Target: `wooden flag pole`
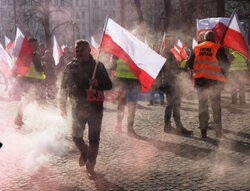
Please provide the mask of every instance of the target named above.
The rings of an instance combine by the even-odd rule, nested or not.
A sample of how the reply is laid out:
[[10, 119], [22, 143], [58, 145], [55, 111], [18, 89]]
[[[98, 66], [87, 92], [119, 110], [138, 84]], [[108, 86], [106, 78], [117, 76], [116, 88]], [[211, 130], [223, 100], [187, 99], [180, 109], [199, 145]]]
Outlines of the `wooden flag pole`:
[[160, 49], [160, 55], [162, 55], [163, 51], [163, 46], [162, 46], [164, 42], [165, 44], [164, 40], [165, 42], [165, 31], [162, 38], [162, 41]]
[[[107, 24], [109, 17], [108, 15], [105, 22], [105, 23], [103, 32], [100, 44], [98, 48], [97, 56], [94, 70], [92, 76], [91, 80], [92, 79], [96, 78], [95, 77], [96, 72], [98, 63], [99, 61], [99, 56], [101, 52], [101, 48], [100, 48], [102, 44], [104, 35], [106, 30]], [[91, 84], [90, 89], [92, 89], [92, 85]]]

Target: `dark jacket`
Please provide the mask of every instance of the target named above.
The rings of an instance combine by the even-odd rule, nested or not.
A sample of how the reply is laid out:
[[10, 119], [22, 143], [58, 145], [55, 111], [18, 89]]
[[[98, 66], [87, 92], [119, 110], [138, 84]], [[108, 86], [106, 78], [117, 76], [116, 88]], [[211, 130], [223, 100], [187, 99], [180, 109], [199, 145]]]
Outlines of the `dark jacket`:
[[40, 57], [39, 53], [35, 52], [33, 53], [32, 62], [34, 63], [35, 69], [39, 72], [44, 72], [45, 69], [41, 62], [41, 55]]
[[[223, 75], [226, 76], [229, 68], [230, 67], [229, 62], [227, 56], [223, 47], [220, 47], [217, 52], [216, 55], [217, 60], [219, 61], [219, 65], [221, 69]], [[215, 80], [204, 78], [196, 78], [195, 81], [195, 86], [198, 87], [209, 87], [209, 86], [223, 83], [223, 82]], [[195, 60], [195, 55], [194, 51], [193, 51], [186, 64], [187, 67], [193, 70], [194, 58]]]
[[55, 82], [56, 80], [56, 67], [55, 62], [53, 57], [45, 58], [47, 57], [42, 57], [42, 60], [45, 67], [45, 72], [44, 70], [46, 77], [45, 81], [46, 80], [48, 82]]
[[[61, 86], [61, 104], [62, 106], [66, 104], [67, 97], [71, 99], [72, 109], [73, 109], [79, 105], [88, 105], [83, 109], [88, 109], [102, 111], [103, 109], [103, 101], [86, 101], [87, 95], [87, 91], [90, 87], [89, 85], [89, 81], [92, 77], [95, 65], [95, 62], [92, 56], [90, 54], [90, 60], [87, 62], [80, 63], [76, 60], [74, 60], [67, 65], [65, 69], [63, 74], [63, 78]], [[104, 65], [99, 61], [97, 68], [95, 78], [98, 82], [98, 87], [92, 87], [98, 91], [108, 90], [112, 88], [112, 83], [109, 77]]]
[[73, 58], [71, 54], [70, 53], [66, 55], [65, 53], [60, 57], [58, 65], [56, 67], [56, 71], [58, 75], [59, 73], [63, 72], [67, 65], [67, 64], [71, 62]]
[[167, 57], [167, 60], [162, 69], [163, 74], [162, 77], [163, 78], [162, 80], [163, 88], [169, 93], [170, 93], [176, 89], [178, 89], [177, 77], [180, 73], [181, 71], [179, 68], [178, 62], [177, 61], [175, 57], [171, 51], [167, 50], [165, 50], [164, 54], [163, 54], [166, 59]]

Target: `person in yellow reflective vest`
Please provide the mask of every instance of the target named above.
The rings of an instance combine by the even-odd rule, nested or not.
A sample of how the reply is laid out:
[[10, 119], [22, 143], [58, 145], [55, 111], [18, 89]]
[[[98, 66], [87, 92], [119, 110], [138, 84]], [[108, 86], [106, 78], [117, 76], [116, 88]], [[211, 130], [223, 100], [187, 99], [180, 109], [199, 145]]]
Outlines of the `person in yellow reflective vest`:
[[247, 76], [248, 68], [247, 57], [237, 51], [232, 51], [231, 55], [233, 60], [232, 59], [231, 64], [229, 70], [229, 78], [230, 82], [229, 82], [231, 86], [231, 90], [232, 104], [237, 104], [237, 91], [239, 91], [239, 103], [241, 104], [245, 104], [245, 85]]
[[24, 107], [29, 101], [34, 99], [37, 100], [41, 98], [41, 92], [42, 82], [46, 77], [44, 73], [45, 68], [42, 63], [40, 55], [38, 53], [38, 43], [37, 39], [33, 38], [30, 38], [29, 41], [30, 45], [33, 50], [33, 54], [32, 61], [28, 69], [28, 70], [24, 76], [18, 74], [17, 79], [17, 86], [22, 88], [20, 94], [26, 98], [24, 102], [21, 101], [21, 103], [18, 109], [18, 111], [17, 115], [15, 119], [15, 124], [20, 127], [24, 124], [23, 121], [23, 109]]
[[[115, 127], [116, 131], [121, 131], [122, 129], [122, 121], [124, 117], [125, 110], [125, 106], [126, 104], [128, 108], [127, 127], [127, 134], [130, 136], [136, 136], [135, 132], [133, 128], [134, 121], [136, 109], [137, 99], [137, 91], [139, 90], [140, 86], [139, 80], [136, 77], [130, 70], [129, 67], [125, 61], [120, 58], [118, 58], [114, 56], [113, 59], [113, 65], [115, 64], [116, 65], [116, 69], [114, 74], [116, 83], [117, 89], [122, 92], [120, 100], [116, 100], [118, 101], [117, 116], [117, 123]], [[133, 95], [134, 96], [129, 96], [128, 93], [132, 93]]]

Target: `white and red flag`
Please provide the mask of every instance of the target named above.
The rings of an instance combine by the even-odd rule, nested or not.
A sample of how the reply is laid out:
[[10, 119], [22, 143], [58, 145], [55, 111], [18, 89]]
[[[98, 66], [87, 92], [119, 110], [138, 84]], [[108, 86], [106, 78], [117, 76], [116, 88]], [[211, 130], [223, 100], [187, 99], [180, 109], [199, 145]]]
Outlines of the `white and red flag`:
[[187, 60], [188, 56], [186, 49], [187, 49], [186, 45], [185, 44], [181, 44], [183, 43], [179, 40], [178, 39], [176, 46], [175, 44], [174, 48], [171, 49], [171, 51], [174, 55], [177, 61], [181, 61], [183, 57], [184, 60]]
[[55, 36], [54, 35], [53, 42], [53, 57], [56, 65], [60, 64], [59, 63], [60, 57], [61, 57], [63, 53], [62, 49], [58, 44]]
[[231, 18], [224, 36], [221, 43], [222, 45], [233, 49], [243, 54], [249, 58], [250, 58], [248, 45], [247, 40], [240, 22], [235, 11], [234, 11]]
[[197, 38], [198, 40], [199, 33], [203, 31], [207, 31], [211, 30], [215, 33], [216, 37], [216, 41], [221, 42], [222, 39], [227, 27], [230, 20], [230, 18], [220, 17], [216, 17], [218, 18], [211, 18], [201, 19], [197, 19]]
[[192, 45], [192, 49], [194, 49], [195, 45], [196, 47], [198, 43], [197, 42], [193, 36]]
[[33, 51], [27, 39], [22, 33], [19, 28], [17, 28], [16, 37], [13, 46], [13, 51], [12, 55], [15, 59], [16, 60], [15, 64], [16, 63], [13, 68], [13, 72], [16, 73], [23, 75], [25, 75], [32, 61]]
[[112, 19], [108, 18], [106, 20], [102, 41], [100, 46], [102, 50], [125, 60], [129, 67], [131, 71], [139, 80], [141, 84], [141, 91], [148, 91], [159, 73], [162, 67], [166, 61], [166, 59], [157, 53], [135, 37], [130, 33], [115, 22]]
[[211, 30], [215, 33], [216, 37], [216, 41], [221, 41], [222, 39], [228, 24], [230, 20], [230, 18], [218, 17], [216, 18], [211, 18], [201, 19], [197, 19], [197, 39], [198, 37], [200, 32], [204, 31], [208, 31]]
[[5, 49], [11, 57], [13, 50], [13, 42], [6, 36], [4, 36], [5, 40]]
[[91, 51], [91, 55], [96, 59], [98, 51], [98, 45], [95, 40], [93, 36], [91, 36], [91, 41], [90, 45]]
[[180, 62], [182, 59], [182, 55], [181, 57], [180, 51], [175, 45], [172, 49], [171, 47], [171, 51], [174, 55], [176, 59], [176, 60]]
[[12, 60], [10, 56], [3, 47], [1, 43], [0, 45], [0, 70], [4, 75], [7, 79], [11, 74], [12, 64]]

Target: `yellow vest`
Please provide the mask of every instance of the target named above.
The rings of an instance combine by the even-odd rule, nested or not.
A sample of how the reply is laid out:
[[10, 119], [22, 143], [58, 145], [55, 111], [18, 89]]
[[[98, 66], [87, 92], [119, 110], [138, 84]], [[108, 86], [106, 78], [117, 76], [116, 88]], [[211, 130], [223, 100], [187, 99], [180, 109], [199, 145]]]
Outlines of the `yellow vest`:
[[[24, 77], [28, 77], [38, 79], [45, 79], [46, 77], [44, 73], [45, 72], [40, 72], [36, 71], [35, 67], [33, 62], [32, 61], [28, 69], [29, 70], [25, 73]], [[18, 77], [22, 77], [22, 75], [20, 74], [18, 74]], [[42, 62], [41, 65], [43, 65]]]
[[247, 63], [246, 64], [247, 59], [246, 56], [245, 56], [242, 54], [236, 51], [235, 50], [232, 54], [234, 58], [232, 62], [231, 63], [229, 71], [233, 71], [248, 70]]
[[127, 63], [123, 59], [119, 58], [117, 61], [117, 67], [115, 73], [115, 77], [124, 78], [133, 79], [137, 79], [137, 78], [131, 71]]

